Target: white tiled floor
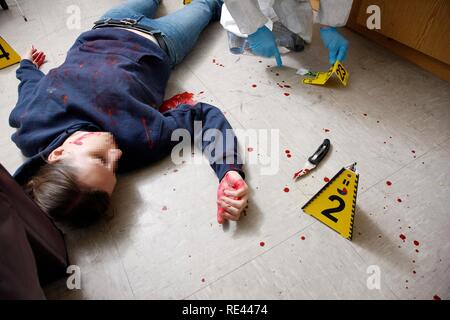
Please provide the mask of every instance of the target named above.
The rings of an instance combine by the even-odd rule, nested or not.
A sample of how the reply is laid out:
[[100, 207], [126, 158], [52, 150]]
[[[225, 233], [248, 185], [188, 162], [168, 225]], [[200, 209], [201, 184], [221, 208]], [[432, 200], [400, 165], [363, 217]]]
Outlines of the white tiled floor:
[[[176, 167], [167, 159], [137, 173], [121, 177], [113, 201], [108, 221], [81, 231], [66, 233], [71, 262], [80, 266], [82, 271], [82, 290], [67, 291], [64, 279], [46, 288], [48, 298], [177, 299], [321, 299], [432, 299], [435, 294], [444, 299], [450, 299], [450, 213], [447, 202], [450, 194], [450, 85], [347, 30], [343, 30], [351, 45], [346, 65], [351, 74], [350, 85], [345, 88], [335, 84], [325, 87], [299, 85], [295, 71], [301, 66], [316, 70], [327, 69], [326, 52], [318, 39], [303, 52], [284, 55], [284, 68], [275, 68], [273, 59], [230, 55], [227, 50], [226, 35], [218, 23], [213, 23], [203, 34], [193, 53], [173, 72], [167, 96], [184, 91], [194, 92], [196, 99], [219, 106], [235, 128], [280, 129], [280, 171], [274, 176], [261, 176], [259, 166], [249, 164], [246, 169], [252, 194], [249, 212], [241, 221], [226, 228], [217, 225], [215, 201], [217, 180], [207, 165], [184, 164]], [[44, 72], [59, 65], [64, 60], [66, 51], [81, 31], [87, 30], [97, 17], [119, 0], [22, 1], [21, 4], [29, 20], [26, 24], [12, 3], [9, 11], [0, 11], [0, 33], [20, 54], [31, 44], [47, 52], [48, 60]], [[301, 211], [302, 206], [324, 183], [322, 178], [333, 176], [341, 167], [358, 161], [360, 183], [353, 242], [344, 239]], [[22, 161], [22, 156], [10, 140], [12, 129], [8, 127], [8, 116], [16, 101], [18, 81], [14, 78], [16, 66], [1, 70], [0, 143], [1, 163], [12, 173]], [[289, 178], [326, 136], [333, 144], [332, 153], [313, 174], [294, 184]], [[68, 30], [65, 26], [66, 8], [74, 3], [81, 8], [82, 30]], [[366, 285], [370, 265], [379, 266], [381, 273], [381, 290], [369, 290]], [[181, 1], [166, 0], [160, 12], [169, 12], [181, 6]], [[283, 81], [292, 87], [282, 89], [276, 84]], [[285, 149], [291, 150], [293, 157], [288, 159], [284, 154]], [[289, 193], [282, 192], [285, 185], [291, 189]], [[407, 237], [404, 243], [399, 237], [400, 233]], [[213, 59], [225, 66], [221, 67], [213, 63]], [[412, 240], [418, 240], [420, 245], [415, 247]], [[196, 181], [195, 191], [190, 181]]]

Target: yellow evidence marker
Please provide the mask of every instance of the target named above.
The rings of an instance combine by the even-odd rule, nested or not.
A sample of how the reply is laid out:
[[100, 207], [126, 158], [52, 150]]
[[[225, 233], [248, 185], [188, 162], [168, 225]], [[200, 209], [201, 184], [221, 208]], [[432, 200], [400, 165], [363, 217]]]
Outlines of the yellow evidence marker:
[[1, 36], [0, 38], [0, 69], [2, 69], [19, 62], [21, 61], [21, 58], [12, 48]]
[[191, 3], [191, 0], [183, 0], [183, 4], [186, 5]]
[[356, 162], [347, 168], [342, 168], [324, 187], [305, 204], [302, 208], [304, 212], [312, 216], [332, 229], [348, 240], [352, 240], [353, 226], [358, 185], [359, 175], [356, 171]]
[[348, 72], [340, 61], [336, 61], [335, 63], [328, 71], [324, 72], [318, 72], [312, 73], [316, 75], [315, 76], [314, 78], [307, 78], [303, 79], [302, 83], [307, 84], [324, 85], [329, 79], [333, 74], [336, 74], [341, 83], [345, 86], [347, 85], [349, 78], [349, 74]]

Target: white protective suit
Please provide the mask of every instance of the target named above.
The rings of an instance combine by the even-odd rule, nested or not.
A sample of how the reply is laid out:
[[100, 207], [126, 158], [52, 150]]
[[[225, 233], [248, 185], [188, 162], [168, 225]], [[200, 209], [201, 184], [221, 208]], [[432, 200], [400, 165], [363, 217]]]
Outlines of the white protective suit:
[[306, 42], [311, 42], [312, 38], [312, 31], [313, 23], [318, 23], [329, 26], [336, 27], [340, 27], [345, 25], [349, 16], [353, 0], [320, 0], [320, 8], [318, 12], [312, 10], [309, 0], [224, 0], [225, 3], [222, 9], [222, 16], [221, 23], [225, 29], [237, 34], [236, 30], [239, 29], [241, 35], [248, 35], [253, 33], [260, 27], [264, 25], [268, 22], [268, 18], [274, 21], [279, 21], [286, 27], [293, 32], [297, 34]]

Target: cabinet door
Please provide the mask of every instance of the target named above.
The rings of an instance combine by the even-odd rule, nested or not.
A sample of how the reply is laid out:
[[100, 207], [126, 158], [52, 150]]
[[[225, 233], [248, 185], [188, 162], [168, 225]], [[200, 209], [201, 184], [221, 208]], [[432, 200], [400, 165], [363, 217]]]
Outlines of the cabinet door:
[[450, 65], [450, 0], [360, 0], [359, 10], [357, 16], [357, 23], [365, 27], [368, 16], [366, 10], [369, 5], [378, 5], [381, 10], [381, 30], [376, 31], [399, 42], [426, 54]]

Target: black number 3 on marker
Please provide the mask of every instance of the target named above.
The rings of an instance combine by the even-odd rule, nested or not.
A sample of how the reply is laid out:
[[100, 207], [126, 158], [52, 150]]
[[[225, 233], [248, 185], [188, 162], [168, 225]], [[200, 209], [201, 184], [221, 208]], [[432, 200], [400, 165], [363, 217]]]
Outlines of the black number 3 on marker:
[[339, 76], [342, 81], [344, 81], [345, 77], [346, 74], [345, 69], [343, 69], [342, 65], [338, 64], [338, 69], [336, 71], [337, 75]]

